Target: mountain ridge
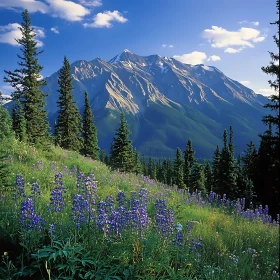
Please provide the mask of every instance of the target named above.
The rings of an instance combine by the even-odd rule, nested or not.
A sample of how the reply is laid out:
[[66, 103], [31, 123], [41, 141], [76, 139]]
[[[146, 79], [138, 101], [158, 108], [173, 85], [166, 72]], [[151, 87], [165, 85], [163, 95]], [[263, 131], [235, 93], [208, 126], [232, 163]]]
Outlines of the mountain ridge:
[[[177, 146], [183, 148], [189, 138], [191, 138], [197, 151], [200, 156], [209, 158], [217, 144], [221, 145], [221, 136], [224, 128], [228, 129], [231, 124], [235, 131], [237, 142], [237, 151], [241, 152], [250, 140], [257, 141], [258, 135], [263, 129], [261, 118], [265, 111], [263, 106], [268, 100], [265, 96], [260, 96], [250, 89], [238, 82], [231, 79], [216, 67], [202, 64], [195, 65], [185, 64], [173, 58], [163, 57], [158, 55], [142, 56], [137, 55], [128, 50], [125, 50], [108, 61], [97, 58], [90, 61], [80, 60], [71, 63], [71, 72], [73, 77], [74, 97], [81, 112], [83, 108], [83, 91], [87, 91], [89, 96], [100, 138], [99, 142], [102, 149], [108, 149], [118, 123], [118, 117], [120, 110], [125, 112], [132, 131], [131, 137], [139, 151], [151, 156], [159, 154], [168, 154], [175, 150]], [[42, 89], [50, 94], [47, 98], [47, 107], [51, 124], [53, 124], [57, 114], [56, 102], [58, 97], [57, 72], [46, 78], [48, 85]]]

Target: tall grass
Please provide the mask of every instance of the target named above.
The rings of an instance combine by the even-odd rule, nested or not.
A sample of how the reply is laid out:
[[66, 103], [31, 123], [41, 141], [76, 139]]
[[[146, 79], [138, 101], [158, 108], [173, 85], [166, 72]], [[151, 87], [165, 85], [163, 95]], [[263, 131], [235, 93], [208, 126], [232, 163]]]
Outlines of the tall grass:
[[[0, 279], [216, 279], [279, 279], [279, 224], [265, 223], [259, 218], [250, 219], [241, 217], [233, 206], [223, 203], [209, 203], [206, 199], [194, 194], [161, 184], [146, 177], [112, 171], [101, 163], [81, 156], [76, 153], [53, 147], [47, 153], [16, 141], [2, 144], [2, 149], [8, 151], [9, 175], [11, 185], [1, 189], [0, 208], [0, 252], [2, 256], [2, 262], [0, 266]], [[50, 199], [52, 190], [60, 191], [59, 178], [62, 178], [62, 184], [66, 191], [62, 193], [64, 205], [60, 212], [55, 211]], [[19, 195], [16, 199], [13, 195], [20, 187], [14, 182], [20, 173], [24, 181], [25, 197]], [[32, 194], [31, 187], [39, 185], [40, 195]], [[84, 173], [80, 188], [77, 188], [77, 177]], [[126, 197], [126, 202], [119, 202], [121, 195]], [[25, 203], [32, 201], [33, 208]], [[94, 174], [91, 181], [87, 175]], [[31, 211], [29, 207], [33, 209], [33, 216], [29, 215]], [[34, 217], [39, 218], [32, 224]]]

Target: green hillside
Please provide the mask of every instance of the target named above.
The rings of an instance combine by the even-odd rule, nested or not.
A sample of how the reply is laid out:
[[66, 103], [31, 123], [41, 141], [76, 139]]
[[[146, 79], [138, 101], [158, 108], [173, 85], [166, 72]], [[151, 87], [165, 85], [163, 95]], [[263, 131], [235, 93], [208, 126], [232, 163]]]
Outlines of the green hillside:
[[[2, 259], [0, 267], [0, 279], [192, 279], [278, 279], [279, 267], [279, 224], [263, 223], [269, 221], [269, 217], [256, 211], [246, 212], [237, 210], [238, 207], [230, 207], [228, 202], [209, 196], [209, 201], [197, 193], [191, 194], [186, 191], [163, 185], [146, 177], [120, 173], [111, 170], [103, 164], [62, 149], [51, 147], [49, 151], [41, 151], [15, 140], [11, 140], [7, 143], [1, 142], [1, 153], [4, 157], [7, 178], [9, 183], [1, 188], [0, 207], [0, 244]], [[255, 216], [259, 215], [259, 219], [244, 218], [239, 215]], [[59, 192], [63, 198], [63, 204], [59, 204], [59, 198]]]

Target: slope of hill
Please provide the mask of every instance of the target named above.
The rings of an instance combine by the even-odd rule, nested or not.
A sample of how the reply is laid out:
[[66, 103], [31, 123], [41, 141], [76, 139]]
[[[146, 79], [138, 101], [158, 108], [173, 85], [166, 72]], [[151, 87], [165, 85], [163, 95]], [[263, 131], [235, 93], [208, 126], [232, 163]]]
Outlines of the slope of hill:
[[[263, 129], [261, 118], [264, 113], [263, 104], [267, 103], [267, 98], [257, 94], [243, 85], [227, 77], [215, 67], [203, 65], [193, 65], [184, 64], [172, 58], [162, 57], [157, 55], [139, 56], [125, 49], [124, 51], [107, 62], [99, 58], [89, 61], [80, 60], [73, 63], [71, 69], [75, 88], [74, 93], [78, 106], [82, 111], [83, 105], [83, 91], [88, 91], [99, 134], [99, 140], [101, 148], [109, 148], [118, 120], [119, 111], [125, 110], [132, 133], [131, 137], [139, 151], [152, 156], [172, 156], [176, 147], [184, 148], [188, 138], [192, 138], [198, 157], [211, 157], [216, 145], [221, 143], [221, 136], [224, 129], [232, 125], [234, 129], [237, 151], [242, 152], [249, 140], [258, 141], [258, 135]], [[52, 126], [56, 117], [57, 108], [56, 103], [58, 95], [57, 90], [57, 72], [47, 78], [48, 85], [44, 88], [45, 92], [50, 94], [47, 100], [47, 107]]]
[[7, 279], [62, 279], [72, 277], [72, 279], [157, 279], [243, 279], [266, 280], [277, 279], [279, 271], [279, 225], [270, 223], [270, 218], [263, 209], [244, 211], [241, 203], [231, 207], [229, 201], [215, 197], [213, 193], [206, 198], [197, 193], [192, 194], [169, 186], [162, 185], [146, 177], [120, 173], [111, 171], [102, 163], [80, 156], [76, 153], [52, 147], [49, 152], [44, 152], [11, 139], [8, 143], [1, 142], [1, 151], [6, 151], [9, 168], [9, 176], [12, 186], [1, 189], [0, 204], [0, 250], [3, 255], [0, 265], [0, 279]]

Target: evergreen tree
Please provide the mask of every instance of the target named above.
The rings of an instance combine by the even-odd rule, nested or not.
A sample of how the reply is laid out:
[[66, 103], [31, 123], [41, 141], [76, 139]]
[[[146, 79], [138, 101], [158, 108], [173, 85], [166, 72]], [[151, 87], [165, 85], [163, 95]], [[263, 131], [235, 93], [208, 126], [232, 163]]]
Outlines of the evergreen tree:
[[63, 65], [59, 72], [58, 80], [59, 88], [58, 90], [59, 94], [59, 98], [57, 103], [59, 108], [58, 115], [57, 123], [55, 129], [55, 144], [67, 150], [80, 151], [82, 146], [81, 129], [81, 117], [76, 104], [73, 99], [74, 99], [72, 92], [73, 89], [70, 63], [66, 57], [64, 57]]
[[171, 186], [174, 184], [173, 171], [173, 166], [171, 161], [169, 160], [166, 161], [167, 178], [167, 184]]
[[242, 197], [246, 198], [246, 207], [248, 207], [253, 203], [255, 196], [254, 190], [254, 186], [252, 181], [248, 176], [246, 173], [246, 168], [245, 170], [243, 166], [242, 168], [242, 160], [240, 155], [239, 154], [236, 164], [236, 181], [238, 193], [237, 194], [238, 197]]
[[167, 179], [168, 169], [167, 160], [165, 159], [162, 164], [161, 171], [161, 176], [159, 181], [160, 181], [165, 184], [167, 184]]
[[4, 105], [0, 104], [0, 193], [1, 191], [1, 187], [4, 186], [9, 186], [9, 167], [7, 163], [8, 158], [7, 147], [13, 135], [11, 118], [8, 112], [3, 106]]
[[110, 156], [110, 164], [114, 169], [118, 169], [123, 172], [133, 172], [134, 167], [133, 165], [134, 161], [132, 143], [130, 139], [129, 141], [129, 136], [130, 132], [126, 121], [123, 112], [121, 112], [120, 117], [121, 120], [119, 129], [117, 130], [112, 142]]
[[233, 132], [231, 127], [230, 132], [230, 141], [228, 145], [227, 140], [227, 132], [228, 131], [224, 130], [223, 139], [224, 145], [221, 153], [220, 164], [219, 170], [220, 176], [219, 175], [220, 183], [218, 193], [222, 195], [227, 193], [228, 198], [229, 198], [233, 199], [238, 197], [237, 196], [238, 191], [236, 188], [236, 183], [235, 164], [234, 153], [233, 136]]
[[43, 52], [37, 50], [37, 43], [34, 37], [35, 37], [34, 28], [31, 27], [31, 22], [28, 11], [26, 9], [22, 14], [23, 22], [19, 28], [22, 36], [20, 39], [15, 39], [18, 44], [22, 46], [21, 49], [22, 55], [18, 55], [19, 60], [18, 65], [21, 67], [13, 72], [11, 71], [5, 71], [7, 77], [4, 77], [4, 81], [10, 83], [15, 90], [12, 95], [14, 99], [19, 99], [23, 104], [24, 116], [26, 120], [26, 129], [28, 142], [46, 148], [49, 144], [49, 125], [47, 121], [47, 113], [45, 109], [45, 98], [47, 95], [43, 93], [40, 87], [47, 84], [41, 77], [40, 73], [43, 68], [38, 62], [38, 55]]
[[219, 147], [220, 146], [217, 146], [215, 151], [214, 154], [212, 166], [212, 191], [216, 192], [214, 193], [219, 193], [220, 191], [221, 186], [220, 171], [221, 153]]
[[134, 170], [137, 175], [139, 174], [143, 174], [142, 162], [141, 164], [141, 162], [139, 153], [136, 151], [136, 147], [134, 150]]
[[247, 149], [243, 152], [245, 153], [243, 157], [242, 156], [243, 168], [244, 172], [248, 177], [248, 178], [252, 180], [255, 186], [255, 184], [257, 180], [258, 164], [258, 152], [253, 142], [251, 140], [249, 144], [247, 144]]
[[24, 142], [27, 141], [26, 124], [26, 120], [24, 116], [24, 112], [20, 101], [17, 98], [16, 102], [13, 107], [12, 112], [12, 127], [15, 133], [15, 137], [20, 141]]
[[109, 160], [108, 155], [106, 150], [102, 150], [100, 154], [100, 161], [104, 163], [105, 164], [109, 164]]
[[144, 159], [144, 154], [142, 154], [142, 158], [141, 161], [142, 165], [143, 173], [144, 176], [148, 176], [148, 169], [145, 158]]
[[0, 104], [0, 143], [3, 142], [8, 139], [12, 137], [13, 135], [12, 127], [12, 123], [9, 112]]
[[205, 182], [205, 177], [203, 167], [202, 165], [196, 162], [196, 163], [193, 164], [190, 180], [190, 190], [191, 192], [196, 191], [202, 192], [204, 194], [206, 193]]
[[176, 157], [174, 163], [174, 183], [180, 188], [185, 188], [184, 179], [184, 162], [183, 162], [181, 149], [177, 147], [176, 153]]
[[192, 143], [190, 139], [189, 138], [184, 152], [184, 185], [185, 183], [186, 187], [190, 187], [190, 181], [192, 166], [194, 164], [195, 160], [194, 155], [195, 153], [192, 147]]
[[152, 179], [156, 179], [157, 169], [156, 171], [156, 166], [153, 159], [150, 157], [148, 161], [148, 176]]
[[83, 131], [82, 135], [83, 139], [83, 143], [82, 154], [86, 156], [90, 156], [92, 159], [97, 160], [99, 157], [99, 151], [97, 135], [97, 130], [93, 122], [93, 115], [88, 97], [88, 95], [86, 91], [85, 94], [85, 107], [83, 117]]
[[[271, 124], [273, 129], [274, 126], [275, 128], [275, 133], [270, 140], [275, 143], [279, 145], [279, 131], [280, 121], [279, 108], [280, 110], [279, 101], [279, 77], [280, 73], [279, 56], [279, 16], [278, 16], [278, 20], [270, 24], [277, 25], [278, 30], [277, 35], [274, 35], [273, 37], [276, 44], [277, 45], [278, 53], [276, 54], [272, 52], [269, 52], [271, 58], [270, 65], [266, 66], [267, 67], [262, 67], [262, 71], [267, 74], [274, 76], [275, 76], [276, 79], [274, 81], [270, 80], [268, 82], [271, 88], [275, 89], [275, 94], [270, 95], [270, 103], [265, 105], [264, 107], [269, 109], [275, 113], [276, 114], [271, 114], [264, 116], [263, 121], [266, 125]], [[277, 10], [277, 14], [279, 15], [279, 0], [277, 0], [276, 3]]]
[[209, 164], [208, 160], [204, 166], [204, 171], [205, 183], [205, 187], [207, 191], [208, 192], [212, 191], [212, 186], [213, 180], [212, 169], [210, 163]]
[[279, 77], [280, 73], [279, 58], [279, 0], [277, 0], [276, 3], [278, 18], [275, 22], [271, 23], [277, 25], [278, 32], [273, 37], [278, 49], [278, 53], [269, 52], [271, 59], [270, 64], [262, 69], [264, 73], [271, 75], [275, 77], [274, 81], [270, 80], [268, 81], [271, 88], [275, 89], [275, 93], [270, 96], [270, 102], [263, 107], [270, 109], [271, 113], [263, 117], [262, 121], [270, 128], [262, 135], [260, 135], [261, 140], [259, 152], [259, 173], [260, 177], [257, 184], [257, 190], [258, 198], [263, 204], [268, 204], [272, 215], [279, 213], [280, 203], [279, 199], [280, 171], [280, 138], [279, 129], [280, 125], [279, 102]]

